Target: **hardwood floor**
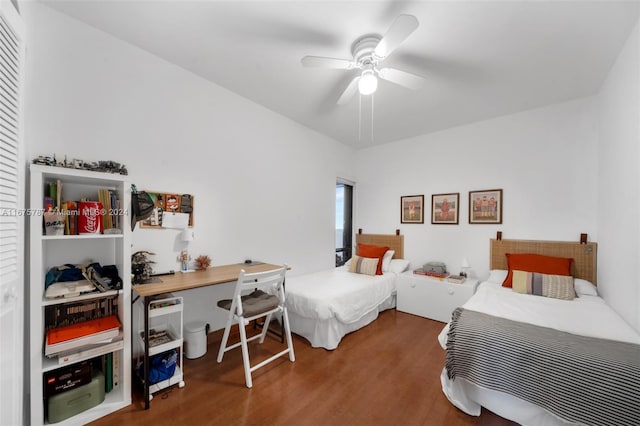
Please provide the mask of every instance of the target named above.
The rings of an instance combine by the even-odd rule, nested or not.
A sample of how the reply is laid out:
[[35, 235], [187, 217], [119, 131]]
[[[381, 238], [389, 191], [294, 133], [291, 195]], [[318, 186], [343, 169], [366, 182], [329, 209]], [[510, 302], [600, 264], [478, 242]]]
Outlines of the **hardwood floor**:
[[[312, 348], [305, 339], [294, 335], [295, 363], [283, 357], [254, 372], [252, 390], [245, 387], [240, 349], [229, 351], [220, 365], [215, 362], [222, 332], [208, 335], [208, 350], [205, 356], [196, 360], [185, 360], [185, 388], [176, 388], [155, 394], [149, 410], [145, 410], [140, 391], [136, 388], [132, 405], [97, 421], [93, 425], [248, 425], [469, 425], [516, 425], [484, 409], [480, 417], [468, 416], [450, 404], [442, 393], [439, 376], [443, 366], [445, 354], [437, 342], [437, 335], [443, 327], [442, 323], [388, 309], [370, 325], [346, 336], [335, 351]], [[256, 342], [250, 342], [250, 355], [254, 364], [283, 347], [279, 340], [270, 335], [261, 348]]]

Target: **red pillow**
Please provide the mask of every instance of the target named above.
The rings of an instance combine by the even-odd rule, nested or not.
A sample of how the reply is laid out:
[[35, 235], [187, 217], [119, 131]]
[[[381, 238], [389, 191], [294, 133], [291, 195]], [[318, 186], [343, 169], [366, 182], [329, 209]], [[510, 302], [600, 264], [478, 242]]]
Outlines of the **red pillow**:
[[382, 259], [387, 250], [389, 250], [389, 247], [385, 247], [373, 245], [361, 244], [359, 243], [357, 247], [357, 255], [363, 257], [371, 258], [375, 258], [379, 259], [376, 271], [376, 275], [382, 275]]
[[518, 254], [513, 254], [507, 253], [508, 274], [501, 286], [506, 287], [512, 287], [512, 279], [514, 270], [556, 275], [571, 276], [571, 267], [573, 260], [572, 258], [555, 257], [528, 253]]

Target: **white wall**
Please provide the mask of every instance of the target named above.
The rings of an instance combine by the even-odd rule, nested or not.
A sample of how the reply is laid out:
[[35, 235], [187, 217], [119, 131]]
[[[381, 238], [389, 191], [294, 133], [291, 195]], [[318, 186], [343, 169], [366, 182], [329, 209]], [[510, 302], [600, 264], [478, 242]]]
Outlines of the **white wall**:
[[640, 257], [640, 91], [640, 30], [636, 25], [602, 87], [598, 99], [600, 127], [598, 157], [599, 182], [598, 189], [600, 196], [597, 222], [599, 231], [599, 289], [604, 298], [634, 327], [640, 331], [640, 286], [636, 277], [639, 271], [638, 264]]
[[[450, 272], [459, 272], [462, 258], [467, 257], [472, 267], [471, 274], [483, 278], [488, 277], [489, 241], [501, 230], [505, 239], [579, 240], [580, 233], [588, 233], [590, 240], [597, 241], [596, 217], [597, 205], [595, 110], [592, 97], [459, 127], [432, 134], [358, 151], [357, 170], [357, 209], [356, 228], [363, 228], [366, 232], [385, 233], [400, 228], [405, 237], [405, 256], [416, 268], [428, 261], [444, 261]], [[499, 225], [469, 225], [468, 220], [468, 191], [494, 189], [503, 188], [503, 223]], [[459, 225], [431, 225], [431, 194], [460, 192], [460, 210]], [[400, 224], [400, 196], [425, 194], [425, 224]]]
[[[29, 39], [25, 134], [29, 158], [44, 155], [92, 160], [110, 159], [126, 164], [132, 181], [140, 189], [193, 194], [195, 202], [195, 239], [190, 245], [191, 255], [208, 254], [216, 265], [239, 262], [248, 257], [275, 263], [289, 263], [294, 275], [334, 266], [334, 234], [335, 184], [337, 176], [350, 178], [353, 151], [345, 146], [306, 128], [148, 53], [37, 3], [26, 3], [24, 9]], [[178, 230], [141, 229], [138, 225], [133, 235], [133, 250], [145, 249], [157, 253], [156, 272], [179, 268], [176, 256], [184, 246], [178, 239]], [[204, 293], [189, 292], [185, 318], [212, 321], [215, 302], [222, 297], [219, 290]]]

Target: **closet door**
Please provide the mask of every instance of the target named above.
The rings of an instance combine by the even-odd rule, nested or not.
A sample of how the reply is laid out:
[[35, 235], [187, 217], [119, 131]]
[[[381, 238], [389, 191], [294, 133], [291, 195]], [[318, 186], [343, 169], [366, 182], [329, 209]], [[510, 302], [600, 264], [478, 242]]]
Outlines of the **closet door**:
[[2, 397], [0, 401], [0, 425], [23, 424], [23, 365], [24, 361], [23, 340], [24, 274], [25, 208], [25, 176], [21, 127], [22, 66], [24, 55], [24, 31], [20, 17], [10, 1], [2, 0], [0, 4], [0, 341], [3, 347], [0, 351], [0, 386]]

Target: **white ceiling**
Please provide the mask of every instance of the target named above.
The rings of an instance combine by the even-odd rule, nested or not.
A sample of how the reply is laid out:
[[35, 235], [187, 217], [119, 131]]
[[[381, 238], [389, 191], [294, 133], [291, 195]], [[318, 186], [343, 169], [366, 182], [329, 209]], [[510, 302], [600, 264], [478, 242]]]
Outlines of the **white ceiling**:
[[[288, 1], [152, 1], [83, 0], [79, 1], [45, 1], [52, 7], [165, 59], [255, 102], [346, 144], [359, 148], [401, 139], [596, 93], [638, 18], [640, 9], [638, 1], [454, 1]], [[400, 13], [415, 15], [421, 25], [383, 64], [425, 76], [428, 80], [422, 89], [414, 92], [382, 80], [375, 95], [373, 115], [373, 142], [371, 138], [371, 99], [362, 97], [362, 135], [359, 141], [359, 97], [355, 96], [347, 105], [338, 106], [335, 102], [357, 71], [303, 68], [299, 60], [306, 55], [324, 56], [351, 59], [351, 43], [364, 34], [383, 34]]]

